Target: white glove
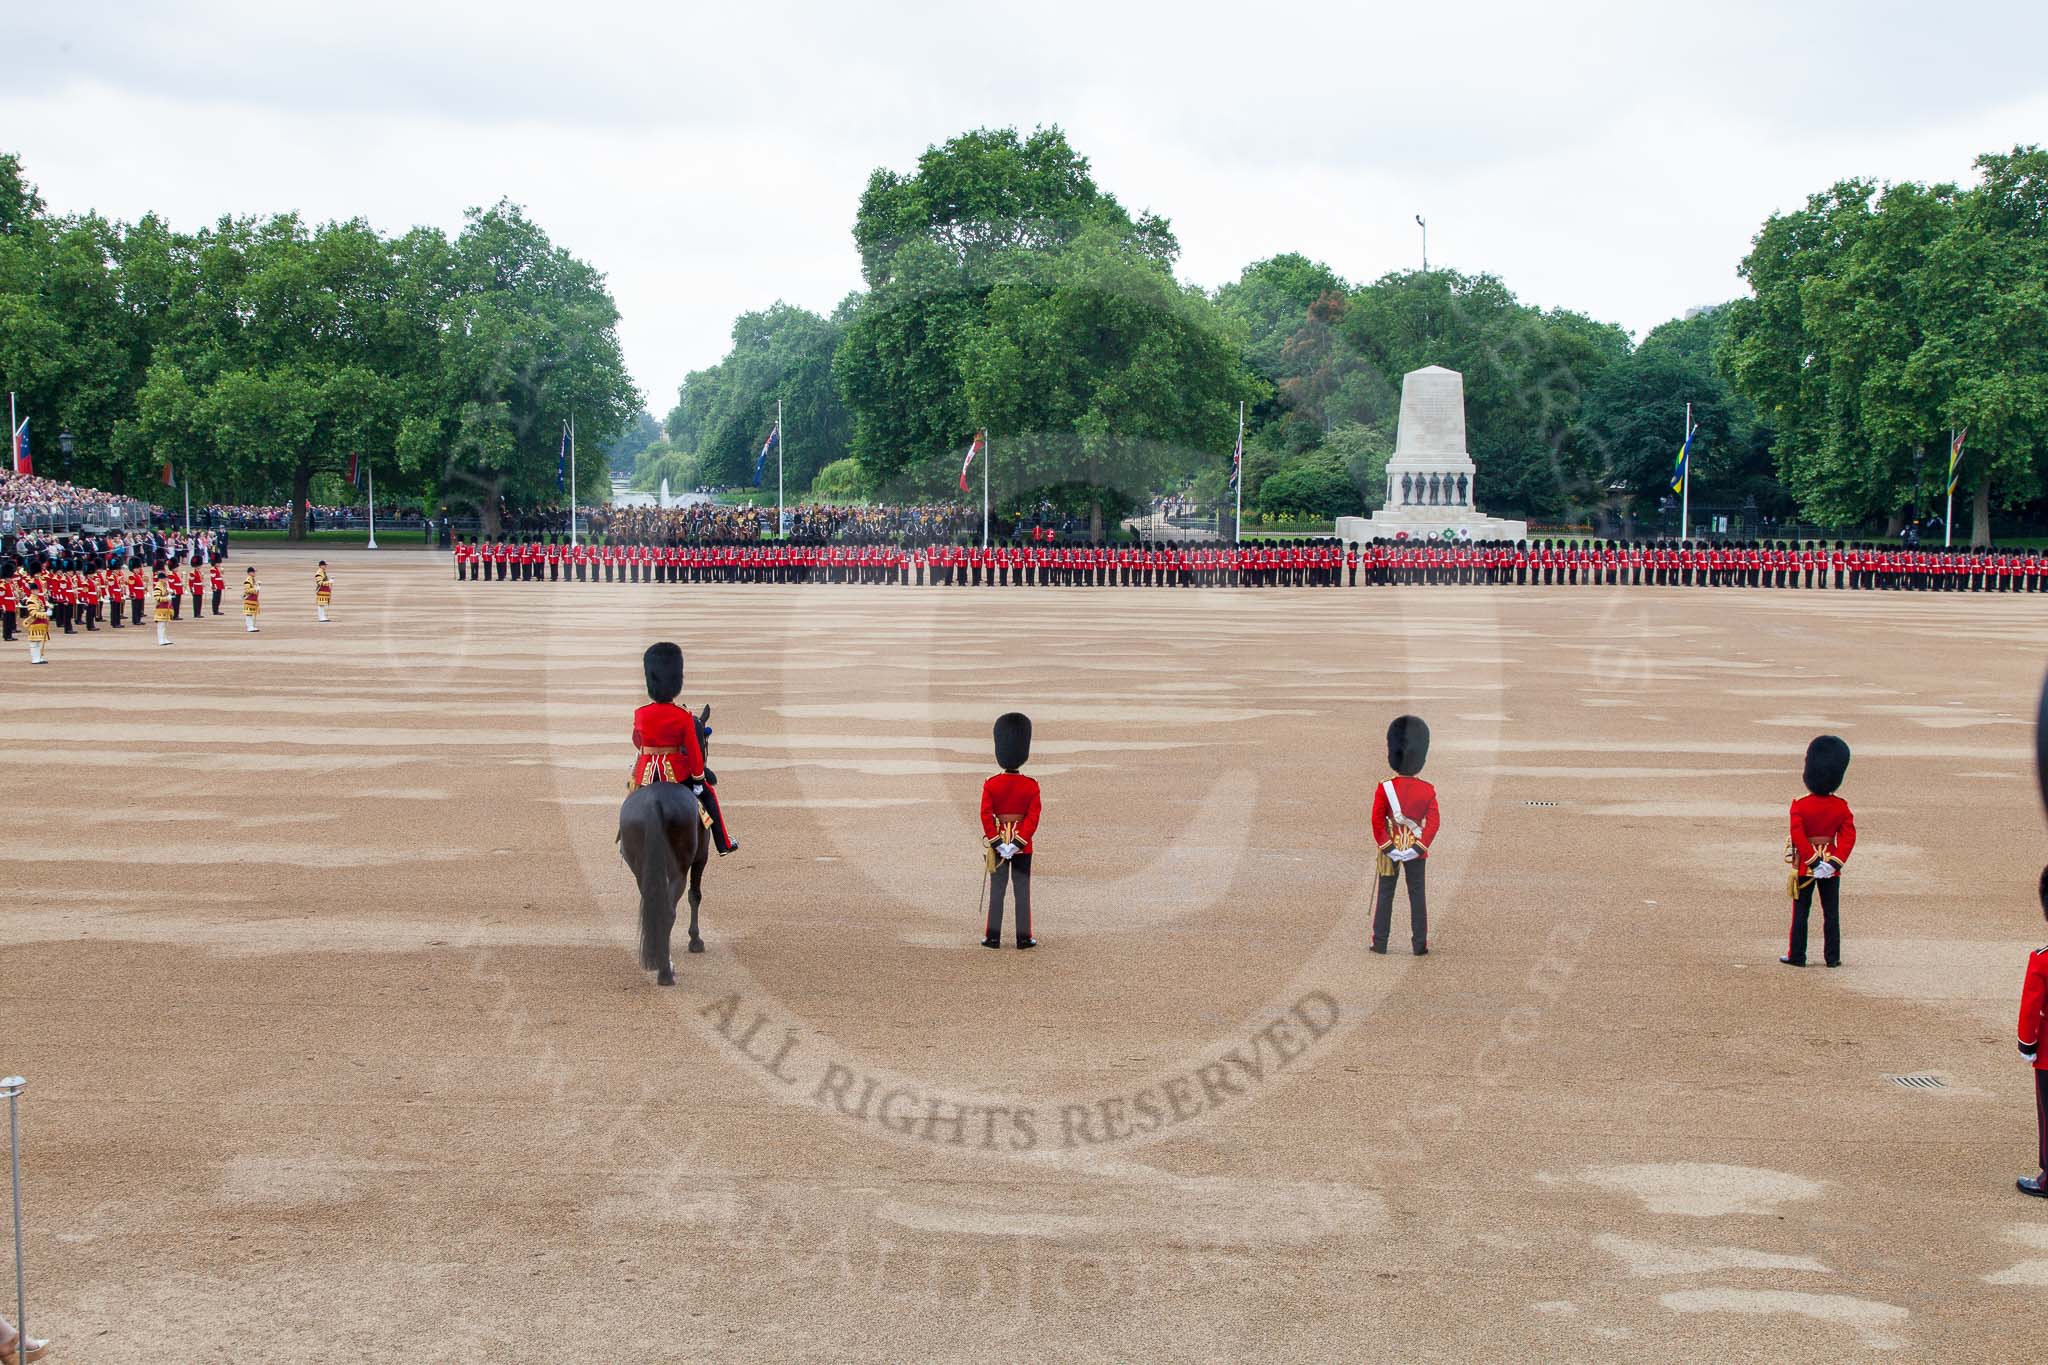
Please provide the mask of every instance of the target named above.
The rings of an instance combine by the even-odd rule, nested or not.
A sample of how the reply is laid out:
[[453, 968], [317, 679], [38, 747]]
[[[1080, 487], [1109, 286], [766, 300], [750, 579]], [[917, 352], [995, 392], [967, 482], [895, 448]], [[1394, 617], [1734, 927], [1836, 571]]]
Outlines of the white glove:
[[1393, 850], [1389, 855], [1391, 860], [1404, 863], [1413, 860], [1419, 856], [1418, 851], [1413, 848]]
[[2020, 1054], [2024, 1062], [2030, 1065], [2034, 1064], [2037, 1059], [2037, 1052], [2022, 1049]]
[[1012, 859], [1018, 851], [1018, 846], [1013, 843], [1005, 842], [997, 845], [997, 851], [1000, 857], [1006, 860]]
[[1815, 866], [1812, 874], [1815, 879], [1827, 879], [1835, 876], [1836, 870], [1833, 864], [1823, 860]]

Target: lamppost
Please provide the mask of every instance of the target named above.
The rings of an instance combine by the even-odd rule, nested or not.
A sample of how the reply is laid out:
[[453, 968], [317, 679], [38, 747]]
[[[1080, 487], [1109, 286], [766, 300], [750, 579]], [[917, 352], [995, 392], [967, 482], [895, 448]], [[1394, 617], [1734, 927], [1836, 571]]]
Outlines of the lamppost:
[[1912, 455], [1913, 477], [1913, 493], [1912, 514], [1908, 525], [1920, 519], [1921, 473], [1925, 458], [1924, 447], [1916, 446]]
[[1427, 223], [1425, 218], [1418, 213], [1415, 217], [1415, 221], [1421, 230], [1422, 246], [1422, 273], [1428, 273], [1427, 244]]
[[59, 450], [63, 458], [62, 463], [63, 470], [68, 480], [70, 460], [75, 451], [75, 443], [73, 435], [66, 431], [60, 433], [58, 437]]

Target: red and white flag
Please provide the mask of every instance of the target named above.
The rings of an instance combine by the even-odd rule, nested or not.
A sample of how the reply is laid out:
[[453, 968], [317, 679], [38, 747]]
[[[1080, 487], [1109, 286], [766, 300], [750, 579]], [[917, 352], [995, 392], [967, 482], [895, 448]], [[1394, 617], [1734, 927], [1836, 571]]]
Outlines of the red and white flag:
[[963, 462], [959, 482], [959, 489], [964, 492], [969, 490], [968, 472], [977, 455], [983, 451], [985, 442], [985, 432], [978, 432], [974, 437]]

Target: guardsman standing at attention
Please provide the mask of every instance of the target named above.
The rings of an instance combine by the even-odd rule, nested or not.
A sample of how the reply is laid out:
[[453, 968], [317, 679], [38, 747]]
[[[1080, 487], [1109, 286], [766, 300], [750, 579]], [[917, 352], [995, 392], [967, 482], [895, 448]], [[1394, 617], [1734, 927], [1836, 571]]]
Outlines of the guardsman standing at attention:
[[325, 561], [321, 560], [317, 564], [314, 577], [317, 619], [323, 623], [329, 622], [328, 610], [332, 597], [332, 585]]
[[23, 605], [21, 589], [28, 583], [25, 574], [17, 568], [10, 574], [5, 564], [0, 562], [0, 642], [10, 643], [16, 638], [17, 614]]
[[225, 587], [224, 572], [217, 557], [209, 560], [209, 586], [211, 598], [211, 616], [221, 616], [221, 601]]
[[139, 626], [143, 622], [144, 604], [149, 591], [143, 561], [139, 556], [131, 561], [127, 576], [127, 590], [131, 611], [130, 625]]
[[[2037, 1110], [2038, 1168], [2035, 1177], [2018, 1179], [2017, 1187], [2022, 1193], [2036, 1197], [2048, 1197], [2048, 1059], [2041, 1056], [2043, 1042], [2048, 1042], [2048, 948], [2034, 950], [2030, 956], [2024, 980], [2018, 1022], [2018, 1042], [2020, 1054], [2032, 1069]], [[2038, 889], [2044, 915], [2048, 915], [2048, 869], [2043, 870]]]
[[167, 568], [164, 572], [156, 575], [151, 590], [159, 646], [171, 645], [168, 627], [170, 622], [176, 618], [175, 570]]
[[50, 606], [41, 589], [31, 581], [26, 588], [23, 604], [24, 620], [31, 664], [39, 665], [47, 662], [45, 654], [50, 635]]
[[256, 572], [253, 566], [249, 566], [246, 570], [244, 582], [242, 586], [242, 608], [248, 633], [257, 633], [259, 629], [256, 623], [260, 610], [259, 592], [256, 579]]
[[202, 614], [204, 582], [200, 560], [196, 557], [189, 562], [186, 578], [186, 590], [190, 598], [193, 619], [198, 620]]
[[1850, 806], [1836, 794], [1851, 759], [1850, 747], [1837, 736], [1821, 735], [1809, 743], [1802, 777], [1809, 794], [1791, 804], [1786, 859], [1793, 867], [1788, 886], [1793, 903], [1788, 952], [1779, 961], [1795, 967], [1805, 967], [1809, 916], [1815, 889], [1818, 885], [1824, 918], [1824, 959], [1826, 967], [1840, 967], [1839, 874], [1855, 846], [1856, 833]]
[[1370, 951], [1386, 954], [1395, 882], [1405, 871], [1410, 912], [1412, 949], [1417, 956], [1428, 954], [1425, 867], [1429, 850], [1441, 825], [1435, 787], [1418, 777], [1427, 759], [1430, 734], [1421, 718], [1406, 714], [1393, 720], [1387, 732], [1387, 758], [1393, 774], [1376, 789], [1371, 808], [1370, 826], [1378, 848], [1378, 881]]
[[1019, 771], [1028, 760], [1033, 725], [1027, 715], [1012, 712], [999, 716], [994, 725], [995, 757], [1002, 771], [984, 782], [979, 808], [984, 838], [989, 904], [982, 947], [1000, 948], [1005, 893], [1014, 882], [1016, 947], [1023, 950], [1037, 946], [1032, 931], [1030, 887], [1035, 836], [1042, 812], [1039, 783]]

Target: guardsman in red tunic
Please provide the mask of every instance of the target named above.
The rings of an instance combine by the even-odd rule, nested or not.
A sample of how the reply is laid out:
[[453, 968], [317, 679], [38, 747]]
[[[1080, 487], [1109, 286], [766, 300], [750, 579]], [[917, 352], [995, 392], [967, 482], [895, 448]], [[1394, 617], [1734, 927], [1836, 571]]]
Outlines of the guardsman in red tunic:
[[221, 615], [221, 601], [225, 586], [224, 573], [217, 558], [209, 561], [209, 587], [211, 598], [211, 615], [216, 616]]
[[204, 585], [201, 565], [196, 558], [188, 566], [186, 578], [186, 590], [190, 597], [193, 620], [200, 619], [202, 612]]
[[[2018, 1021], [2017, 1039], [2021, 1057], [2032, 1067], [2037, 1110], [2038, 1168], [2036, 1176], [2017, 1180], [2017, 1189], [2033, 1197], [2048, 1197], [2048, 1059], [2041, 1056], [2044, 1042], [2048, 1042], [2048, 948], [2034, 950], [2030, 956], [2023, 985]], [[2044, 869], [2039, 885], [2039, 895], [2044, 914], [2048, 916], [2048, 869]]]
[[651, 702], [635, 711], [631, 737], [637, 753], [628, 790], [658, 782], [677, 782], [688, 786], [709, 818], [715, 847], [722, 856], [740, 847], [728, 835], [716, 793], [715, 778], [706, 768], [695, 717], [685, 707], [675, 704], [683, 682], [684, 662], [680, 647], [664, 641], [648, 648], [642, 660]]
[[989, 879], [989, 904], [982, 947], [1000, 948], [1005, 892], [1014, 882], [1016, 907], [1016, 946], [1021, 950], [1037, 946], [1032, 930], [1030, 890], [1035, 837], [1041, 814], [1041, 793], [1037, 782], [1019, 771], [1028, 760], [1032, 729], [1029, 717], [1021, 713], [1005, 713], [994, 724], [995, 757], [1002, 771], [984, 782], [979, 805]]
[[1779, 961], [1795, 967], [1805, 967], [1809, 916], [1815, 888], [1819, 888], [1824, 920], [1824, 959], [1826, 967], [1840, 967], [1839, 873], [1855, 847], [1856, 831], [1850, 806], [1835, 794], [1843, 780], [1851, 757], [1849, 746], [1837, 736], [1823, 735], [1813, 739], [1806, 753], [1803, 778], [1809, 794], [1796, 800], [1790, 808], [1787, 860], [1794, 867], [1788, 882], [1793, 904], [1788, 951]]
[[142, 622], [144, 604], [148, 589], [142, 562], [139, 558], [132, 560], [127, 576], [127, 591], [131, 612], [130, 625], [139, 626]]
[[1425, 870], [1427, 855], [1441, 825], [1435, 787], [1418, 776], [1426, 761], [1430, 737], [1428, 727], [1419, 717], [1404, 714], [1391, 722], [1387, 734], [1387, 757], [1393, 774], [1376, 788], [1369, 821], [1378, 850], [1378, 881], [1370, 950], [1381, 955], [1387, 952], [1395, 882], [1405, 872], [1410, 913], [1412, 949], [1417, 956], [1428, 954]]

